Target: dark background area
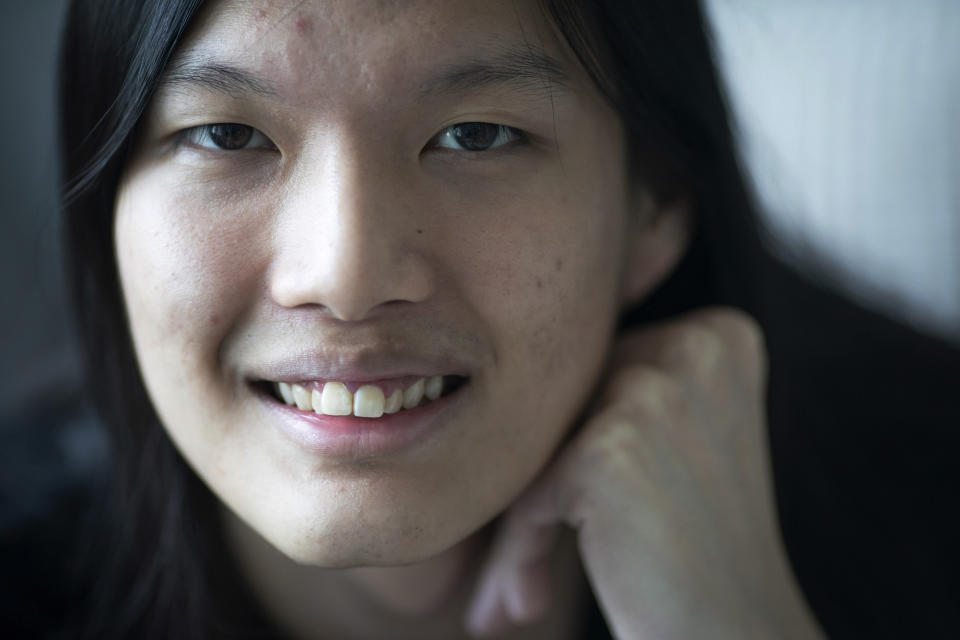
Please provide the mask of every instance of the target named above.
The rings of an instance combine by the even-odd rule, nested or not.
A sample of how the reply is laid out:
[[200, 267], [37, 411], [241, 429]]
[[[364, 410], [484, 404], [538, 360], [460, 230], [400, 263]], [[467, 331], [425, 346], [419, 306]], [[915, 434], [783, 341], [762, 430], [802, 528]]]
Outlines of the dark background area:
[[57, 177], [55, 107], [56, 44], [66, 4], [65, 0], [4, 0], [0, 5], [0, 71], [4, 97], [0, 111], [0, 136], [3, 140], [2, 165], [0, 172], [0, 207], [3, 211], [0, 238], [0, 289], [5, 300], [0, 320], [0, 424], [7, 424], [11, 415], [27, 413], [43, 406], [56, 406], [75, 393], [78, 370], [76, 353], [71, 340], [60, 257], [57, 213]]
[[0, 106], [0, 138], [3, 142], [0, 158], [0, 289], [4, 301], [0, 318], [0, 497], [0, 532], [6, 533], [52, 509], [64, 491], [82, 487], [104, 460], [105, 442], [81, 397], [79, 356], [73, 337], [65, 291], [58, 218], [57, 134], [55, 100], [57, 43], [66, 5], [66, 0], [0, 0], [0, 73], [4, 96]]

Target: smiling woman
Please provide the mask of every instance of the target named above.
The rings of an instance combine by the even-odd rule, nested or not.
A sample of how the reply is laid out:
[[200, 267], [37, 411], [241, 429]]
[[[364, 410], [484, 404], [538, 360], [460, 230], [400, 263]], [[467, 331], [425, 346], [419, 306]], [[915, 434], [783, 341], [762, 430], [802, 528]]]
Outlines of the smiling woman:
[[[781, 273], [763, 254], [735, 156], [696, 2], [580, 3], [509, 0], [476, 2], [156, 2], [79, 0], [72, 7], [63, 50], [64, 211], [78, 313], [98, 407], [115, 448], [102, 511], [95, 513], [82, 598], [71, 597], [73, 630], [97, 637], [451, 638], [486, 635], [521, 638], [821, 638], [781, 542], [767, 447], [766, 375], [785, 340], [764, 320], [756, 283]], [[827, 605], [816, 613], [843, 628]], [[874, 622], [869, 615], [854, 620], [859, 631]]]
[[[113, 230], [122, 290], [140, 370], [162, 424], [193, 469], [238, 517], [291, 559], [327, 568], [425, 562], [454, 547], [493, 518], [543, 467], [598, 378], [618, 308], [640, 293], [618, 289], [626, 255], [627, 190], [619, 122], [580, 71], [577, 94], [519, 91], [507, 73], [462, 93], [435, 70], [461, 67], [462, 50], [482, 52], [491, 33], [516, 45], [530, 38], [563, 53], [545, 18], [533, 5], [516, 12], [437, 3], [392, 10], [389, 30], [367, 18], [362, 5], [303, 5], [290, 18], [223, 3], [209, 6], [180, 46], [188, 58], [220, 61], [213, 68], [233, 67], [230, 94], [208, 84], [161, 84], [149, 107], [139, 145], [119, 183]], [[456, 49], [422, 34], [422, 23], [458, 25], [464, 34]], [[375, 403], [402, 392], [407, 409], [387, 414]], [[292, 406], [264, 390], [281, 383], [291, 386]], [[657, 246], [658, 253], [680, 255], [680, 235]], [[270, 88], [262, 93], [243, 89], [270, 77]], [[443, 396], [442, 378], [458, 380]], [[336, 65], [310, 64], [333, 55]], [[420, 406], [420, 388], [434, 398]], [[434, 98], [420, 102], [425, 84]]]

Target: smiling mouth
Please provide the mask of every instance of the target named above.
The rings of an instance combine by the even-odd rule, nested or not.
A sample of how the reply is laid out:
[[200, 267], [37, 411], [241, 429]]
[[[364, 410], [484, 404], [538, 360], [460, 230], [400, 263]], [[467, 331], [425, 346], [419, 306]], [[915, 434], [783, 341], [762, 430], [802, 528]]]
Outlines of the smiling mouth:
[[389, 381], [383, 384], [360, 384], [352, 393], [347, 384], [337, 381], [307, 381], [296, 383], [277, 381], [263, 381], [275, 400], [303, 411], [332, 416], [351, 416], [367, 418], [377, 418], [425, 405], [454, 393], [468, 381], [466, 377], [455, 375], [416, 378], [398, 386], [398, 381]]

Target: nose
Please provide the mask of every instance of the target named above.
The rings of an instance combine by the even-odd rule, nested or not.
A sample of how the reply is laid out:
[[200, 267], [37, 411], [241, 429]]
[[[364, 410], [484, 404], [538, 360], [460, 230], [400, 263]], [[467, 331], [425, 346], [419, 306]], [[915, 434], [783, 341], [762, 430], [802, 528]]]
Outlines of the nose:
[[417, 229], [419, 212], [414, 207], [404, 206], [388, 170], [381, 158], [361, 158], [360, 154], [328, 153], [323, 158], [304, 164], [309, 166], [289, 181], [290, 187], [279, 205], [273, 257], [268, 278], [270, 294], [276, 303], [287, 308], [314, 306], [324, 309], [331, 317], [344, 321], [360, 321], [374, 316], [390, 305], [422, 302], [431, 296], [435, 279], [429, 261], [420, 249], [422, 229]]

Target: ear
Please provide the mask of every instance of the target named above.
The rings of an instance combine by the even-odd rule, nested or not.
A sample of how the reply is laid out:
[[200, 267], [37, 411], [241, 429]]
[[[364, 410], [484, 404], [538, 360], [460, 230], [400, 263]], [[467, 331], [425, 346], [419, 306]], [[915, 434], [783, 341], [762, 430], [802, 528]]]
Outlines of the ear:
[[634, 196], [632, 210], [629, 214], [627, 243], [623, 263], [621, 294], [621, 308], [626, 309], [639, 303], [673, 272], [688, 249], [693, 232], [692, 206], [687, 196], [679, 196], [665, 202], [658, 202], [647, 189], [642, 189]]

